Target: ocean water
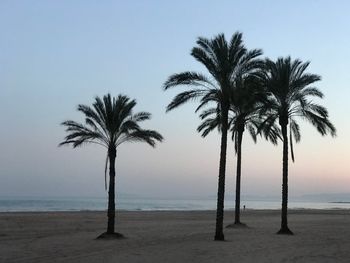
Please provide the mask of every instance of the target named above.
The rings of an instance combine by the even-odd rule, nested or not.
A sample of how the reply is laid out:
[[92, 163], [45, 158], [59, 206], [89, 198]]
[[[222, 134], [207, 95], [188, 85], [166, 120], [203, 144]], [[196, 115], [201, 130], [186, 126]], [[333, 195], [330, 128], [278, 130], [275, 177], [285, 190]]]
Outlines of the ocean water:
[[[104, 211], [107, 207], [107, 197], [83, 197], [64, 197], [15, 197], [0, 197], [0, 212], [19, 212], [42, 211]], [[166, 199], [162, 198], [156, 198], [133, 196], [124, 196], [116, 199], [116, 208], [120, 210], [136, 211], [183, 210], [216, 210], [216, 199], [207, 197], [201, 198], [170, 198]], [[350, 209], [350, 203], [317, 201], [295, 201], [291, 200], [288, 204], [289, 209]], [[281, 200], [242, 200], [241, 205], [245, 205], [247, 209], [280, 209], [281, 205]], [[234, 210], [234, 199], [225, 200], [225, 209], [230, 210]]]

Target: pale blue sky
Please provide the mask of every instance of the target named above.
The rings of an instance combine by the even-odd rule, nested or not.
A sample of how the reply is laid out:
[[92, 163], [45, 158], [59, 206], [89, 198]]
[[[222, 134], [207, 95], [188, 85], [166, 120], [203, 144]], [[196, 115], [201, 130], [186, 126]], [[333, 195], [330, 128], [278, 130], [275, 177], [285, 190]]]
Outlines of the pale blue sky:
[[[199, 121], [193, 110], [196, 104], [191, 104], [166, 115], [164, 108], [177, 91], [163, 92], [160, 87], [170, 74], [185, 70], [206, 71], [189, 54], [198, 36], [211, 37], [222, 32], [229, 38], [235, 31], [242, 31], [247, 48], [262, 48], [266, 57], [290, 56], [311, 61], [310, 72], [320, 74], [323, 80], [317, 85], [327, 96], [321, 103], [329, 109], [331, 118], [338, 129], [337, 139], [323, 138], [307, 125], [302, 125], [302, 143], [296, 146], [296, 163], [290, 166], [290, 194], [350, 192], [350, 169], [347, 164], [350, 153], [349, 124], [350, 42], [350, 1], [220, 1], [220, 5], [212, 1], [8, 1], [1, 0], [0, 5], [0, 86], [1, 94], [0, 113], [0, 195], [103, 195], [103, 173], [105, 150], [90, 146], [75, 151], [68, 147], [56, 148], [66, 133], [58, 124], [66, 119], [82, 120], [75, 110], [78, 103], [89, 104], [96, 95], [123, 93], [138, 100], [137, 109], [151, 112], [154, 119], [145, 125], [158, 130], [165, 136], [165, 142], [155, 149], [142, 145], [125, 145], [120, 149], [117, 164], [117, 191], [127, 193], [138, 193], [150, 195], [216, 195], [219, 146], [219, 138], [216, 133], [203, 140], [195, 131]], [[247, 135], [243, 147], [243, 175], [242, 190], [244, 194], [279, 194], [281, 182], [281, 147], [275, 147], [261, 140], [255, 146]], [[234, 179], [234, 154], [230, 144], [228, 157], [227, 192], [233, 193]]]

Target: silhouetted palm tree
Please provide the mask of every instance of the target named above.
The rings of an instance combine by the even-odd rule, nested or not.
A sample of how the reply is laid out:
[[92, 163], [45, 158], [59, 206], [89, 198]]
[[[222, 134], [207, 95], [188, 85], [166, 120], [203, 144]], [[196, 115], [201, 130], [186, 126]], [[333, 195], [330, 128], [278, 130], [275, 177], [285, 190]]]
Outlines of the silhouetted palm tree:
[[228, 121], [228, 113], [230, 105], [230, 90], [232, 87], [232, 83], [237, 75], [241, 75], [250, 71], [256, 67], [257, 62], [256, 57], [262, 54], [261, 50], [253, 50], [249, 51], [244, 47], [241, 33], [235, 33], [228, 44], [223, 34], [219, 34], [213, 39], [209, 39], [200, 37], [197, 41], [197, 46], [192, 49], [191, 55], [205, 66], [211, 76], [208, 77], [200, 73], [188, 71], [172, 75], [168, 79], [163, 86], [165, 90], [175, 86], [184, 85], [192, 86], [189, 90], [179, 93], [167, 107], [167, 112], [193, 99], [199, 99], [200, 103], [196, 110], [197, 111], [209, 103], [215, 103], [220, 110], [221, 138], [221, 145], [219, 171], [217, 207], [216, 225], [215, 240], [224, 240], [223, 227], [224, 205], [225, 179]]
[[[234, 141], [235, 151], [237, 155], [236, 173], [235, 216], [234, 224], [227, 225], [228, 227], [239, 226], [243, 226], [246, 225], [240, 222], [240, 207], [241, 185], [241, 170], [242, 144], [243, 134], [246, 128], [255, 142], [257, 141], [257, 132], [263, 120], [263, 117], [260, 113], [260, 111], [265, 94], [260, 79], [255, 76], [255, 74], [248, 74], [245, 76], [237, 77], [231, 90], [230, 99], [229, 124], [232, 135], [232, 140]], [[203, 137], [216, 128], [221, 129], [220, 118], [220, 108], [212, 108], [202, 112], [200, 116], [203, 120], [202, 124], [198, 127], [198, 131], [201, 132]], [[279, 136], [279, 132], [278, 127], [274, 126], [268, 129], [263, 129], [263, 126], [261, 132], [267, 140], [270, 140], [273, 144], [277, 144], [277, 140]]]
[[65, 127], [68, 134], [60, 145], [71, 144], [74, 148], [87, 143], [92, 143], [104, 146], [107, 150], [107, 156], [105, 172], [109, 161], [109, 179], [108, 202], [108, 217], [107, 232], [102, 234], [100, 237], [122, 237], [122, 235], [114, 232], [115, 218], [115, 162], [117, 154], [117, 147], [125, 142], [145, 142], [154, 147], [157, 141], [162, 141], [163, 137], [157, 132], [153, 130], [146, 130], [141, 128], [138, 123], [147, 120], [151, 118], [151, 114], [147, 112], [143, 112], [133, 113], [133, 109], [136, 104], [136, 100], [131, 100], [126, 96], [122, 95], [112, 98], [109, 93], [102, 98], [96, 97], [92, 107], [84, 105], [78, 105], [78, 111], [82, 112], [85, 116], [85, 124], [69, 120], [62, 123]]
[[320, 76], [314, 74], [310, 74], [305, 72], [310, 62], [304, 63], [298, 59], [292, 61], [290, 57], [278, 58], [276, 62], [266, 59], [266, 64], [265, 85], [269, 96], [265, 104], [265, 108], [262, 112], [267, 115], [264, 124], [265, 128], [270, 127], [278, 121], [281, 128], [283, 143], [283, 164], [282, 201], [281, 228], [277, 234], [293, 234], [288, 227], [287, 216], [288, 190], [288, 124], [290, 131], [290, 135], [291, 157], [294, 162], [292, 134], [296, 142], [300, 142], [300, 129], [295, 119], [296, 117], [300, 117], [306, 120], [312, 124], [322, 136], [329, 133], [334, 137], [336, 134], [336, 130], [332, 123], [328, 120], [328, 112], [326, 108], [309, 100], [309, 97], [315, 97], [322, 98], [323, 94], [320, 90], [310, 85], [320, 80]]

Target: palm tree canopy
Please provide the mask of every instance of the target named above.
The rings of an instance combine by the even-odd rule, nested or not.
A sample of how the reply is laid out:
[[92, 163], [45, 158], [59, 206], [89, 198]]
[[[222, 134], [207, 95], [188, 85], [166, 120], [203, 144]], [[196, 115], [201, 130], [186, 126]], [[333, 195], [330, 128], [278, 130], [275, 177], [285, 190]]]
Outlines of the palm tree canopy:
[[140, 122], [147, 120], [151, 118], [151, 114], [147, 112], [143, 112], [133, 113], [133, 109], [136, 104], [136, 100], [130, 100], [127, 96], [121, 95], [112, 98], [109, 93], [102, 98], [96, 97], [92, 107], [84, 105], [78, 105], [77, 110], [81, 112], [85, 115], [85, 123], [83, 124], [70, 120], [62, 122], [62, 125], [66, 127], [66, 131], [68, 134], [60, 145], [71, 144], [74, 148], [80, 146], [85, 143], [95, 143], [103, 146], [109, 149], [114, 148], [125, 142], [133, 142], [138, 141], [145, 142], [153, 147], [155, 146], [156, 141], [162, 141], [163, 137], [157, 132], [153, 130], [148, 130], [142, 129], [139, 125]]
[[[328, 112], [326, 108], [316, 103], [309, 99], [310, 97], [323, 98], [323, 94], [318, 88], [310, 86], [322, 78], [315, 74], [306, 73], [306, 70], [310, 63], [301, 61], [297, 59], [293, 60], [289, 57], [284, 58], [280, 57], [275, 61], [266, 58], [265, 65], [265, 73], [263, 79], [266, 90], [269, 95], [265, 103], [265, 107], [262, 108], [262, 112], [267, 115], [264, 124], [265, 128], [270, 127], [278, 120], [280, 125], [290, 125], [290, 136], [293, 136], [296, 142], [299, 142], [301, 137], [300, 132], [300, 127], [296, 121], [296, 117], [300, 117], [311, 123], [318, 131], [322, 136], [327, 134], [336, 135], [336, 130], [334, 126], [330, 121], [328, 117]], [[292, 148], [292, 159], [294, 160]]]
[[[257, 139], [257, 132], [263, 120], [263, 116], [260, 114], [260, 110], [263, 105], [262, 102], [266, 94], [262, 88], [260, 78], [258, 78], [254, 75], [247, 75], [243, 76], [239, 76], [236, 78], [230, 91], [230, 100], [229, 123], [232, 134], [232, 139], [235, 143], [235, 148], [237, 152], [237, 138], [238, 132], [242, 132], [247, 129], [255, 143]], [[216, 129], [221, 130], [220, 119], [220, 108], [211, 108], [203, 111], [200, 115], [200, 117], [203, 121], [197, 129], [205, 138], [212, 130]], [[277, 144], [278, 139], [280, 135], [280, 131], [275, 124], [271, 129], [262, 129], [261, 135], [262, 133], [266, 139], [271, 141], [273, 144]]]
[[261, 49], [248, 50], [244, 47], [242, 39], [242, 33], [238, 32], [234, 34], [229, 42], [225, 38], [224, 34], [220, 34], [211, 39], [199, 37], [197, 41], [197, 46], [193, 48], [191, 54], [195, 59], [203, 64], [210, 74], [210, 78], [200, 73], [188, 71], [172, 75], [168, 79], [164, 84], [165, 90], [175, 86], [182, 85], [191, 86], [190, 89], [180, 93], [176, 96], [167, 107], [167, 112], [193, 99], [200, 99], [200, 103], [196, 110], [197, 111], [210, 102], [213, 102], [219, 106], [227, 108], [229, 104], [229, 96], [232, 83], [237, 76], [245, 74], [252, 71], [261, 64], [261, 60], [256, 58], [262, 54]]

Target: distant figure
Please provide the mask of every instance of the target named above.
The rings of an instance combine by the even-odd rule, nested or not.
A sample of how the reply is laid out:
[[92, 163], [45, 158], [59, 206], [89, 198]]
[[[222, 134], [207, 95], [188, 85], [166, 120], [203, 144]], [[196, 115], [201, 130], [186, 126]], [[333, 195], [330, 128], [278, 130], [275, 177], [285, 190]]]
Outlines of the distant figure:
[[246, 208], [245, 204], [244, 206], [243, 204], [243, 210], [247, 209]]

